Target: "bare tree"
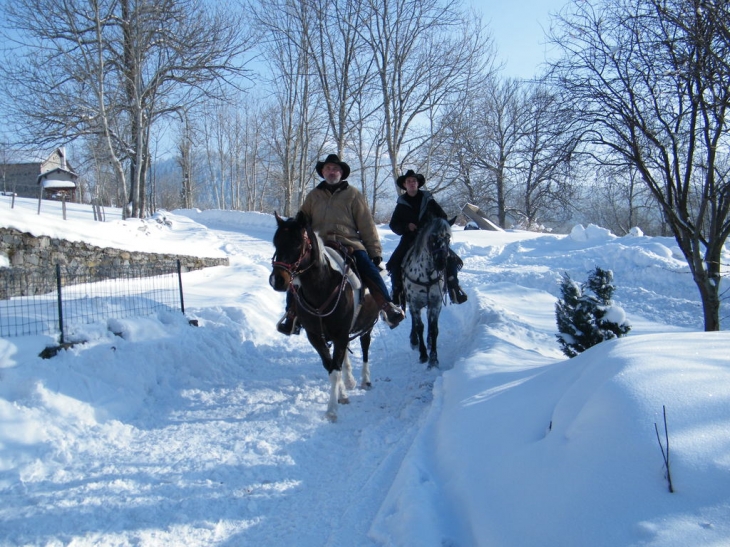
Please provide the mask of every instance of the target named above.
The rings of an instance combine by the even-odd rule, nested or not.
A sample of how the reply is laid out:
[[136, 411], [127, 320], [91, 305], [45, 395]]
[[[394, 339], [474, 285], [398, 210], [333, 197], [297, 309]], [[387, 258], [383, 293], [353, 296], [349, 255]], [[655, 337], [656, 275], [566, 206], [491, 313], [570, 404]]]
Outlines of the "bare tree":
[[6, 47], [5, 61], [0, 69], [3, 91], [11, 97], [16, 114], [23, 122], [29, 141], [38, 143], [67, 142], [89, 135], [103, 135], [118, 173], [129, 189], [130, 213], [135, 217], [144, 215], [144, 183], [150, 159], [150, 133], [155, 123], [177, 109], [218, 91], [220, 83], [243, 73], [241, 56], [248, 48], [244, 22], [239, 14], [217, 10], [203, 0], [67, 0], [61, 4], [47, 0], [19, 0], [4, 4], [6, 19], [19, 48]]
[[510, 210], [515, 217], [523, 219], [519, 223], [523, 229], [541, 228], [545, 219], [557, 223], [565, 219], [566, 213], [570, 212], [575, 190], [571, 175], [571, 161], [579, 139], [571, 105], [562, 101], [558, 95], [539, 82], [528, 84], [526, 94], [521, 98], [522, 106], [519, 110], [520, 137], [518, 146], [517, 163], [514, 170], [515, 190]]
[[267, 134], [271, 159], [278, 162], [279, 181], [283, 194], [280, 205], [285, 215], [292, 215], [301, 205], [306, 187], [312, 180], [314, 160], [326, 138], [321, 129], [323, 124], [328, 124], [323, 115], [327, 112], [321, 101], [322, 94], [310, 50], [304, 45], [313, 32], [307, 27], [317, 21], [309, 12], [310, 4], [296, 0], [278, 0], [266, 4], [251, 6], [259, 33], [263, 36], [261, 48], [271, 73], [270, 83], [277, 106], [267, 111], [268, 130]]
[[667, 235], [661, 214], [661, 209], [636, 170], [629, 168], [614, 168], [610, 166], [597, 166], [593, 164], [586, 164], [586, 179], [585, 195], [581, 209], [584, 220], [604, 227], [619, 235], [628, 234], [632, 228], [637, 227], [649, 235]]
[[302, 17], [301, 21], [302, 45], [309, 57], [308, 67], [316, 76], [323, 105], [326, 109], [330, 135], [335, 144], [337, 154], [343, 156], [348, 140], [353, 137], [354, 128], [363, 116], [367, 117], [371, 113], [361, 110], [364, 102], [361, 98], [372, 74], [372, 54], [352, 22], [360, 20], [365, 6], [361, 0], [305, 0], [302, 4], [306, 7], [298, 12]]
[[194, 184], [194, 169], [193, 160], [194, 138], [194, 128], [189, 114], [186, 110], [181, 113], [181, 124], [182, 130], [178, 140], [177, 148], [178, 154], [176, 159], [181, 171], [181, 198], [182, 206], [187, 209], [193, 208], [194, 200], [193, 190]]
[[606, 164], [636, 169], [656, 200], [689, 266], [701, 297], [705, 331], [720, 330], [721, 253], [730, 231], [730, 204], [728, 108], [730, 104], [730, 71], [728, 66], [730, 3], [719, 0], [606, 0], [572, 4], [572, 10], [560, 14], [550, 36], [562, 52], [561, 57], [553, 63], [552, 80], [564, 90], [564, 100], [574, 103], [586, 128], [585, 139], [603, 153], [596, 158]]
[[513, 178], [518, 159], [525, 121], [522, 97], [522, 86], [519, 80], [490, 78], [482, 87], [469, 94], [464, 104], [450, 113], [446, 121], [450, 127], [450, 138], [460, 152], [456, 157], [462, 165], [469, 165], [468, 175], [461, 180], [466, 189], [471, 202], [487, 211], [495, 211], [499, 227], [506, 227], [508, 197], [515, 182]]
[[487, 73], [492, 61], [491, 44], [481, 25], [481, 21], [472, 14], [464, 14], [459, 1], [423, 0], [419, 2], [408, 0], [367, 0], [358, 20], [353, 23], [371, 50], [377, 73], [378, 90], [383, 111], [386, 148], [394, 181], [400, 174], [401, 165], [410, 163], [421, 147], [435, 136], [430, 131], [414, 131], [424, 115], [431, 109], [445, 107], [456, 102], [470, 85], [479, 85], [478, 78]]

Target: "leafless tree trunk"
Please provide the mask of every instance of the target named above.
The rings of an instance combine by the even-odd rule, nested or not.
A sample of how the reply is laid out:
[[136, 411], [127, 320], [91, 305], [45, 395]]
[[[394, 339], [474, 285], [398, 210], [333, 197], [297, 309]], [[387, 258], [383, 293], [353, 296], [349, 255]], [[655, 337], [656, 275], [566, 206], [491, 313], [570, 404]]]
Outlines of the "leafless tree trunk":
[[191, 209], [194, 207], [193, 184], [193, 146], [194, 142], [193, 131], [190, 118], [187, 112], [183, 111], [181, 114], [181, 119], [182, 131], [179, 137], [177, 162], [181, 170], [181, 198], [182, 206], [187, 209]]
[[705, 331], [720, 330], [721, 253], [730, 231], [728, 213], [730, 209], [728, 108], [730, 104], [730, 71], [728, 66], [730, 6], [727, 2], [695, 0], [605, 0], [600, 3], [576, 3], [558, 19], [551, 38], [564, 54], [553, 64], [552, 79], [565, 91], [564, 100], [577, 106], [586, 131], [585, 139], [603, 153], [598, 159], [607, 164], [635, 168], [658, 202], [693, 275], [703, 306]]

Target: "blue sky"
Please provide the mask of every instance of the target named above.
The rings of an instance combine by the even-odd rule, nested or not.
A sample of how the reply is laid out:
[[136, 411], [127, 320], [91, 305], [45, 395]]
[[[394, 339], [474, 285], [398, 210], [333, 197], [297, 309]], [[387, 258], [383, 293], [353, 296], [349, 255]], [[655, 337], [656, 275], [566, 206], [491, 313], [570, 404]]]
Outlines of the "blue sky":
[[549, 26], [549, 15], [558, 11], [571, 0], [471, 0], [471, 5], [483, 14], [484, 21], [493, 35], [498, 52], [498, 57], [505, 62], [504, 75], [509, 77], [530, 78], [536, 73], [538, 66], [544, 59], [547, 47], [544, 35]]

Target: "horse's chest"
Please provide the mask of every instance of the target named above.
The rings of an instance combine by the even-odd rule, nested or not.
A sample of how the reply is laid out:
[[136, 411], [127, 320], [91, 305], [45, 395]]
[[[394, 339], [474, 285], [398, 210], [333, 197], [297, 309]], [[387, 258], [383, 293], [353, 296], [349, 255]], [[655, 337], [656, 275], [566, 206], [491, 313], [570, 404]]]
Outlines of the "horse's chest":
[[434, 271], [427, 257], [421, 256], [416, 259], [411, 261], [407, 269], [407, 273], [414, 278], [419, 280], [429, 278], [429, 272]]

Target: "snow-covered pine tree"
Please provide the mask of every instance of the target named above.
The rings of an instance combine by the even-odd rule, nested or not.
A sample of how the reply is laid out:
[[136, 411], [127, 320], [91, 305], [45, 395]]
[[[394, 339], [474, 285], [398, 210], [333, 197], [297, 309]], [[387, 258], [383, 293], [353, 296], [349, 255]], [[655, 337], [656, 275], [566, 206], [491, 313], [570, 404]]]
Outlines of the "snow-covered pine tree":
[[556, 304], [556, 316], [558, 329], [560, 333], [557, 337], [564, 354], [570, 358], [603, 341], [622, 336], [629, 332], [630, 326], [621, 307], [614, 305], [612, 298], [615, 289], [612, 283], [613, 275], [611, 271], [596, 267], [585, 284], [581, 285], [572, 280], [568, 274], [564, 272], [561, 284], [561, 297]]

